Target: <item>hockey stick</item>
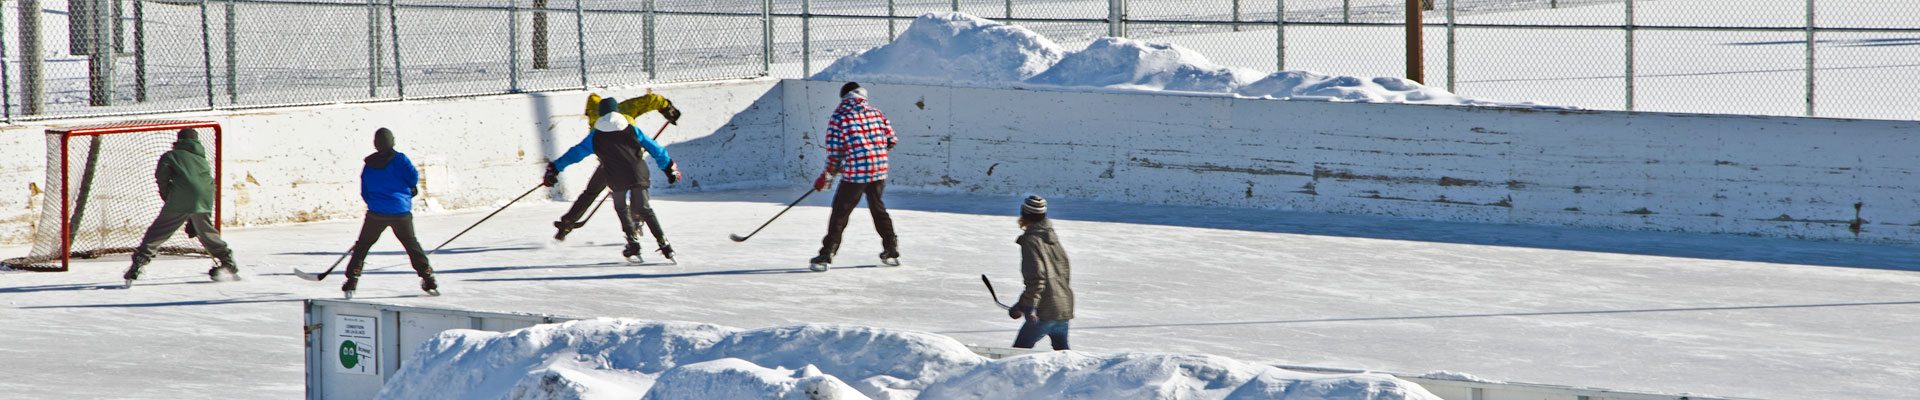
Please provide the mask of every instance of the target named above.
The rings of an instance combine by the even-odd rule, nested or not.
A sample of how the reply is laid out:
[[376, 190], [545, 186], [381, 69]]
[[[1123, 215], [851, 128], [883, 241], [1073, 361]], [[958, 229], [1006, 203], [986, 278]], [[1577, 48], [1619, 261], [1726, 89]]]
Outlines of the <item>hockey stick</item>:
[[995, 302], [998, 306], [1004, 310], [1012, 309], [1003, 303], [998, 298], [990, 281], [986, 275], [982, 273], [981, 279]]
[[743, 236], [736, 234], [730, 235], [730, 239], [736, 242], [744, 242], [768, 226], [778, 218], [816, 191], [814, 190], [809, 190], [765, 223], [747, 235]]
[[[436, 253], [456, 239], [504, 210], [545, 185], [538, 185], [511, 201], [454, 236], [427, 253], [429, 255]], [[342, 254], [340, 258], [329, 268], [321, 274], [316, 275], [295, 269], [295, 275], [303, 279], [311, 281], [319, 281], [323, 280], [333, 272], [348, 255], [352, 253], [350, 249], [349, 252]]]
[[322, 281], [328, 276], [353, 252], [351, 248], [345, 252], [326, 270], [319, 274], [308, 273], [295, 268], [293, 273], [299, 278], [310, 281]]
[[[607, 201], [612, 195], [610, 190], [590, 211], [586, 216], [576, 223], [578, 225], [583, 225], [593, 217], [597, 212]], [[669, 123], [663, 123], [663, 124], [652, 137], [652, 139], [657, 141], [659, 137], [663, 134]]]

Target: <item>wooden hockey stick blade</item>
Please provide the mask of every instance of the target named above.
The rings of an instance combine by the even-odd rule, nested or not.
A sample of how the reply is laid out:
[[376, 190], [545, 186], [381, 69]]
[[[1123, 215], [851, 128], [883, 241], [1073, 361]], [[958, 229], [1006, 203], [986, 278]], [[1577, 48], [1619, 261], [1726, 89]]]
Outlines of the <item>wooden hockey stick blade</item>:
[[302, 279], [310, 281], [320, 281], [325, 277], [320, 275], [319, 275], [302, 271], [295, 267], [294, 271], [294, 275]]
[[981, 280], [985, 285], [993, 299], [994, 303], [1004, 310], [1010, 309], [1010, 306], [1006, 305], [998, 299], [997, 295], [990, 281], [986, 275], [982, 273]]

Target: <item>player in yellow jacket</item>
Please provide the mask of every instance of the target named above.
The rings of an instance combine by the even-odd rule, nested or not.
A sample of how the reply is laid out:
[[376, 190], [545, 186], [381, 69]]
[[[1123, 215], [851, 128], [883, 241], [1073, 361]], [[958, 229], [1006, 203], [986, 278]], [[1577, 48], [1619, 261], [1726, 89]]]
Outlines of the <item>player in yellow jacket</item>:
[[[581, 194], [577, 198], [570, 210], [553, 224], [557, 229], [554, 239], [564, 241], [569, 232], [584, 225], [580, 219], [585, 215], [589, 208], [606, 188], [602, 171], [597, 167]], [[658, 111], [669, 123], [676, 125], [681, 113], [668, 98], [650, 92], [646, 95], [619, 102], [617, 108], [620, 114], [628, 117], [630, 124], [633, 116]], [[590, 122], [600, 119], [599, 107], [602, 97], [598, 94], [590, 94], [586, 101], [584, 114]], [[647, 220], [661, 246], [661, 252], [671, 259], [671, 248], [660, 235], [659, 228], [651, 220]], [[635, 205], [637, 213], [640, 208], [648, 208], [644, 205]]]

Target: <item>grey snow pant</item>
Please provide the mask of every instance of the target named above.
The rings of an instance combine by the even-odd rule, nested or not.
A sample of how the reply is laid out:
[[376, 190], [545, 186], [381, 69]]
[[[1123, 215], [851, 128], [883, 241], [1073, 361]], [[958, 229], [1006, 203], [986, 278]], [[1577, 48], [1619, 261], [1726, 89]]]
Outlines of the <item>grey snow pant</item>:
[[183, 225], [188, 227], [209, 254], [225, 265], [234, 265], [230, 248], [220, 236], [218, 228], [211, 222], [211, 213], [161, 213], [147, 229], [140, 244], [132, 255], [133, 268], [137, 269], [150, 263], [161, 247], [179, 231]]

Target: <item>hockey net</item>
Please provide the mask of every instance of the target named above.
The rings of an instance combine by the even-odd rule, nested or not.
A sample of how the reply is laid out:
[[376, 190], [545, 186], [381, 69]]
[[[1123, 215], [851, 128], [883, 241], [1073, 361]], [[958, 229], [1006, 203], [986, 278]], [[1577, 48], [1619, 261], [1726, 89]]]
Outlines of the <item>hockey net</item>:
[[[195, 128], [213, 169], [215, 190], [213, 220], [217, 227], [221, 220], [221, 129], [217, 123], [204, 121], [153, 121], [149, 120], [49, 129], [46, 133], [46, 172], [39, 196], [41, 215], [34, 226], [30, 254], [0, 261], [0, 267], [32, 271], [67, 271], [73, 259], [91, 259], [111, 255], [132, 253], [139, 244], [147, 227], [154, 221], [163, 205], [155, 179], [155, 168], [161, 155], [172, 149], [179, 129]], [[161, 255], [208, 255], [203, 247], [181, 229], [158, 250]]]

